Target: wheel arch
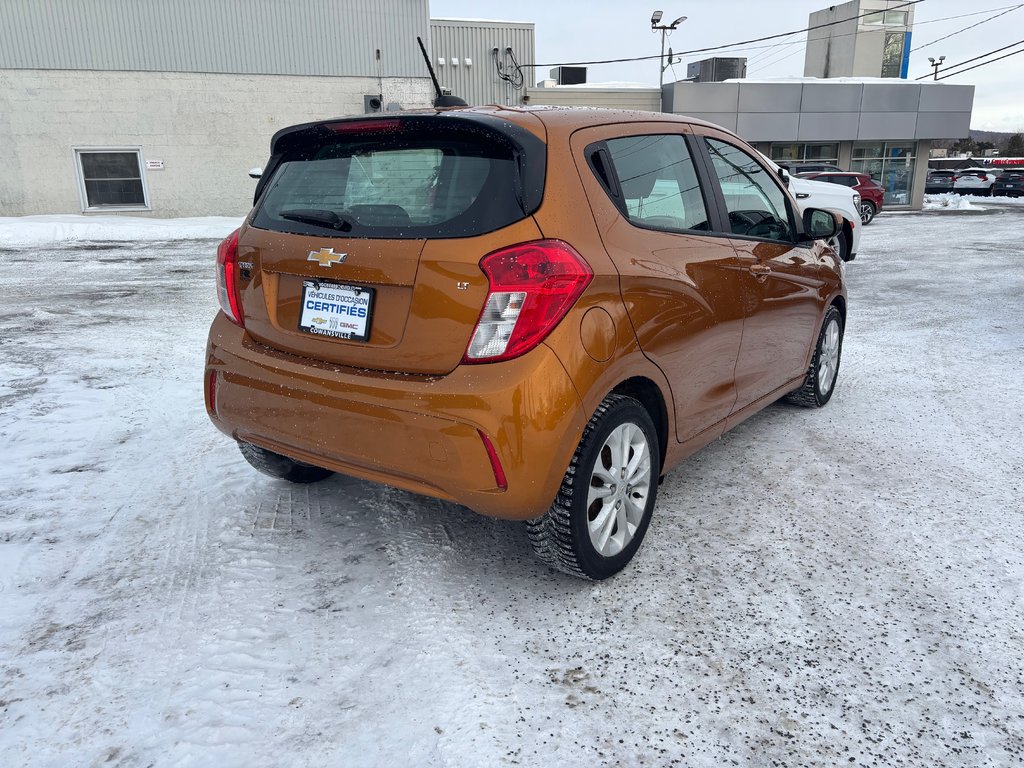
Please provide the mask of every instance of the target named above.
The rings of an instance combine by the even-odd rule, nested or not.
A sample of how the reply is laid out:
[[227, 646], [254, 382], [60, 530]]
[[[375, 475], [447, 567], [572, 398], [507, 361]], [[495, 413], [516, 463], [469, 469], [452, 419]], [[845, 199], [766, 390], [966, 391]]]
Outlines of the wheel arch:
[[659, 475], [664, 467], [670, 426], [667, 408], [661, 390], [655, 382], [648, 378], [641, 376], [637, 376], [626, 380], [617, 385], [609, 394], [617, 394], [631, 397], [639, 401], [649, 414], [656, 428], [658, 435], [660, 459]]
[[842, 228], [847, 240], [849, 253], [851, 257], [855, 255], [853, 251], [854, 244], [853, 225], [850, 220], [848, 220], [844, 215], [843, 220], [843, 226]]
[[844, 328], [846, 324], [847, 306], [845, 297], [840, 294], [834, 297], [830, 302], [830, 306], [836, 306], [839, 311], [843, 321]]

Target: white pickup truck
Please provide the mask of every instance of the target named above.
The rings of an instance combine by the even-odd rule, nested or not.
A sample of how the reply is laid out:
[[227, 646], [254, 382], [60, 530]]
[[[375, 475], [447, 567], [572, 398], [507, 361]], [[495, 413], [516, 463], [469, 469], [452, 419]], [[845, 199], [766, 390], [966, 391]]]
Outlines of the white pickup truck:
[[860, 195], [850, 188], [842, 185], [810, 180], [793, 176], [763, 155], [764, 159], [786, 182], [802, 210], [809, 207], [828, 209], [840, 213], [844, 220], [843, 228], [829, 243], [837, 252], [843, 261], [850, 261], [856, 256], [859, 247], [861, 227], [860, 208]]

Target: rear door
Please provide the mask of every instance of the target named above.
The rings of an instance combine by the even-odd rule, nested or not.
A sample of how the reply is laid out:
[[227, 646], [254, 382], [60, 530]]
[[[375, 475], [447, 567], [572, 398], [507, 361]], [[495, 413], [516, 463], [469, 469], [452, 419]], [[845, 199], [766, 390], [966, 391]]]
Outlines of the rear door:
[[630, 124], [626, 136], [622, 128], [597, 128], [580, 131], [573, 138], [573, 145], [603, 243], [619, 273], [621, 293], [642, 351], [663, 371], [671, 387], [678, 440], [683, 441], [717, 425], [720, 430], [735, 401], [734, 371], [742, 332], [743, 308], [739, 299], [738, 260], [728, 240], [711, 235], [713, 217], [696, 171], [685, 125], [653, 124]]

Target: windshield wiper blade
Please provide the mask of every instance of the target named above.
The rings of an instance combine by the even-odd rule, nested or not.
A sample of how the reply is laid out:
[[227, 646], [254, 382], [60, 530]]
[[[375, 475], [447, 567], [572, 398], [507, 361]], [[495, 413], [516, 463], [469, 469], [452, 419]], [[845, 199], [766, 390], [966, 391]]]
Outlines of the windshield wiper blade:
[[333, 211], [324, 209], [293, 209], [286, 211], [282, 211], [278, 215], [282, 218], [324, 227], [343, 232], [349, 232], [352, 228], [352, 222]]

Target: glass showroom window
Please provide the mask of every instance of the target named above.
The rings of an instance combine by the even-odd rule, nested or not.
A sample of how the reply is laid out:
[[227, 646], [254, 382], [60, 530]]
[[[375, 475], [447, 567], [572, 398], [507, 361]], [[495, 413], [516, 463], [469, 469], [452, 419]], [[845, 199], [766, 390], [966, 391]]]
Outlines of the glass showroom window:
[[771, 144], [771, 159], [777, 163], [794, 162], [821, 162], [838, 164], [839, 154], [839, 143], [810, 144], [797, 143], [793, 144]]
[[882, 60], [881, 77], [890, 78], [897, 78], [901, 77], [903, 65], [905, 35], [902, 31], [892, 33], [886, 33], [885, 37]]
[[149, 208], [148, 197], [142, 173], [141, 151], [137, 148], [127, 149], [75, 149], [75, 156], [83, 210], [145, 210]]
[[885, 203], [892, 205], [909, 205], [913, 183], [915, 160], [913, 143], [859, 142], [854, 144], [851, 171], [866, 173], [885, 190]]

